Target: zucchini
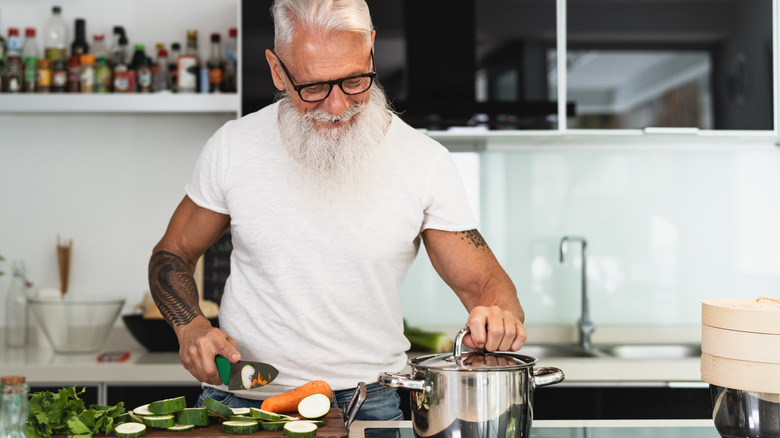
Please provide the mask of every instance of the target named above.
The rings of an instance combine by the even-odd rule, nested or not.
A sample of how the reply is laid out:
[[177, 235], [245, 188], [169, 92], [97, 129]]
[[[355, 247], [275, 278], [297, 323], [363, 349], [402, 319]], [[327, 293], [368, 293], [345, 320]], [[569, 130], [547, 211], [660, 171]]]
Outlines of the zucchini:
[[152, 402], [148, 406], [148, 410], [153, 414], [157, 415], [161, 415], [170, 414], [178, 412], [182, 410], [186, 407], [186, 401], [184, 396], [181, 396], [173, 398], [167, 399]]
[[258, 420], [250, 416], [242, 415], [232, 415], [227, 419], [230, 421], [256, 421]]
[[309, 438], [314, 436], [317, 432], [318, 427], [310, 421], [292, 421], [286, 423], [283, 430], [284, 434], [292, 438]]
[[115, 434], [118, 438], [138, 438], [144, 436], [147, 428], [146, 425], [133, 422], [128, 422], [116, 426], [114, 430]]
[[330, 399], [325, 395], [320, 393], [316, 393], [305, 397], [298, 403], [298, 411], [301, 415], [303, 417], [307, 419], [315, 419], [323, 417], [330, 411], [331, 404]]
[[201, 426], [207, 426], [211, 423], [208, 417], [208, 412], [206, 408], [200, 407], [202, 408], [186, 408], [176, 414], [176, 423], [188, 425]]
[[266, 422], [261, 422], [260, 425], [261, 429], [267, 431], [278, 431], [283, 430], [284, 426], [290, 421], [268, 421]]
[[239, 407], [235, 408], [231, 408], [233, 412], [234, 415], [251, 415], [251, 413], [250, 408], [246, 407]]
[[255, 367], [250, 364], [245, 364], [241, 370], [241, 380], [243, 388], [248, 390], [252, 388], [253, 384], [252, 380], [256, 373]]
[[114, 418], [114, 424], [120, 424], [134, 421], [133, 417], [132, 419], [132, 414], [128, 412], [126, 412], [121, 414]]
[[226, 419], [230, 417], [233, 413], [232, 409], [224, 404], [208, 396], [203, 402], [203, 406], [218, 416]]
[[187, 424], [175, 424], [175, 425], [166, 429], [166, 430], [174, 432], [183, 432], [190, 431], [195, 429], [195, 425]]
[[143, 421], [147, 426], [166, 429], [171, 427], [175, 425], [174, 415], [163, 415], [161, 416], [147, 416], [143, 417]]
[[147, 404], [138, 407], [134, 409], [133, 410], [132, 412], [136, 415], [141, 417], [154, 415], [149, 409], [149, 404]]
[[259, 424], [255, 421], [224, 421], [222, 424], [222, 431], [226, 433], [241, 434], [247, 434], [257, 432], [259, 429]]
[[428, 331], [408, 325], [404, 318], [404, 334], [411, 344], [411, 350], [416, 351], [434, 353], [452, 352], [454, 342], [446, 333], [440, 332]]
[[259, 419], [265, 421], [269, 421], [276, 422], [281, 420], [281, 416], [279, 414], [264, 410], [252, 407], [254, 408], [250, 408], [251, 416]]

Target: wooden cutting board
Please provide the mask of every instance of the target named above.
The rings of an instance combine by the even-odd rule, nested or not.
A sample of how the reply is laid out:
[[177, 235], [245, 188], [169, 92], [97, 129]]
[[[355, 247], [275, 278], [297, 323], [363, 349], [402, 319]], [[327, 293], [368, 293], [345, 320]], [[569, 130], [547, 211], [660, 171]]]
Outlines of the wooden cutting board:
[[[232, 434], [223, 432], [221, 423], [212, 418], [213, 423], [207, 427], [196, 427], [194, 430], [185, 432], [176, 432], [148, 427], [144, 438], [198, 438], [202, 437], [213, 438], [239, 438], [243, 437], [286, 438], [283, 431], [265, 431], [261, 430], [255, 433], [249, 434]], [[327, 438], [345, 438], [348, 434], [340, 408], [331, 408], [330, 412], [325, 416], [326, 425], [318, 427], [316, 437]]]

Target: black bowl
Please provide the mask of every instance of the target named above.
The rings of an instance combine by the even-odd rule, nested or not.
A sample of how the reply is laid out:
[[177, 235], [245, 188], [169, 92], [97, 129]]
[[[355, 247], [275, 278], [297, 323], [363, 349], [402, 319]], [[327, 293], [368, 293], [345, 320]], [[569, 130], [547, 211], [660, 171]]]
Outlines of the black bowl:
[[[178, 351], [179, 347], [178, 340], [174, 331], [166, 321], [159, 319], [146, 319], [140, 314], [129, 314], [121, 316], [126, 326], [135, 339], [144, 346], [147, 350], [155, 352], [170, 351]], [[208, 319], [214, 327], [219, 327], [218, 318]]]

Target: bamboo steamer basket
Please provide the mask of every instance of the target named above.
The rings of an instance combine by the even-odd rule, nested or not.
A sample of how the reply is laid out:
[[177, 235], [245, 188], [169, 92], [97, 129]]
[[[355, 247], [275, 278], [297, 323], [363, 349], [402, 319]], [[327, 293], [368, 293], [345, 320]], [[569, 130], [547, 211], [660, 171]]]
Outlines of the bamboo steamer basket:
[[702, 345], [701, 370], [702, 380], [713, 385], [748, 391], [780, 394], [780, 300], [762, 297], [757, 299], [716, 299], [704, 301], [702, 305]]

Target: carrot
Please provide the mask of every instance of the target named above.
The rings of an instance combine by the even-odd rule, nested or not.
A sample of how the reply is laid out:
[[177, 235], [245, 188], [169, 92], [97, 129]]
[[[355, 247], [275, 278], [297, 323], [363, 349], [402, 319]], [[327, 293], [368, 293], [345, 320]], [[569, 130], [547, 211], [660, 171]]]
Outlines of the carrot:
[[297, 411], [298, 403], [305, 397], [312, 394], [319, 393], [326, 395], [332, 401], [333, 397], [333, 393], [329, 384], [322, 380], [314, 380], [306, 383], [298, 387], [281, 394], [270, 397], [262, 402], [260, 409], [276, 413], [289, 413]]

